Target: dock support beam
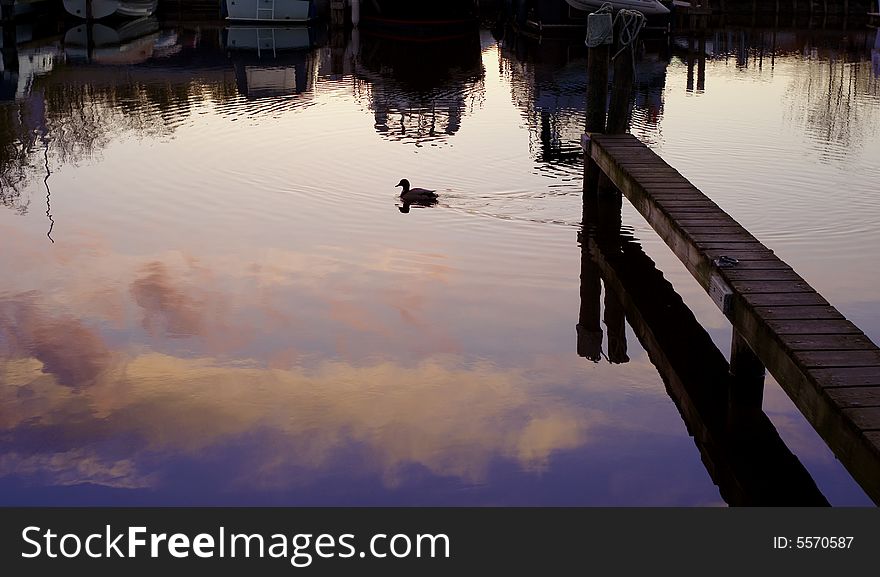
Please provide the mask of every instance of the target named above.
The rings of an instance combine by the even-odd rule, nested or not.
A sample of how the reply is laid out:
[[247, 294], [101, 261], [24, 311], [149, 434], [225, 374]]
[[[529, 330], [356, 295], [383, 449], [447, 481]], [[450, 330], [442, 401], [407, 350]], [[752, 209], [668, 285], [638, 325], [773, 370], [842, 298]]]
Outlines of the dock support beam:
[[763, 398], [764, 379], [766, 372], [765, 366], [751, 348], [747, 342], [737, 330], [733, 329], [730, 358], [730, 373], [733, 378], [730, 393], [731, 406], [749, 409], [761, 409]]

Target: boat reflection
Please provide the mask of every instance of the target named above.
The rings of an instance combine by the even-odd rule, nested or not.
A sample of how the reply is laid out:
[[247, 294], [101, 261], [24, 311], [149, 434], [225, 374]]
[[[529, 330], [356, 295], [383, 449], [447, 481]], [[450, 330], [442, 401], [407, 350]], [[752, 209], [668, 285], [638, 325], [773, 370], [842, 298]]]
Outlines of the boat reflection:
[[366, 95], [368, 106], [373, 112], [375, 130], [387, 138], [416, 145], [437, 144], [458, 132], [464, 115], [481, 99], [484, 88], [479, 33], [475, 27], [457, 28], [455, 34], [437, 37], [405, 37], [386, 35], [366, 28], [358, 33], [359, 43], [354, 73]]
[[315, 44], [315, 31], [313, 27], [304, 24], [295, 26], [275, 27], [242, 25], [227, 27], [224, 31], [224, 45], [233, 62], [239, 93], [249, 99], [297, 94], [310, 90], [313, 85], [316, 72], [316, 62], [311, 50]]
[[70, 64], [82, 63], [90, 63], [108, 65], [131, 65], [145, 62], [153, 57], [156, 46], [161, 36], [159, 22], [153, 17], [144, 17], [113, 27], [98, 23], [84, 23], [70, 29], [65, 34], [63, 41], [63, 53]]
[[872, 47], [871, 54], [873, 68], [873, 71], [875, 78], [880, 78], [880, 28], [878, 28], [875, 39], [873, 49]]
[[771, 74], [783, 67], [782, 71], [791, 81], [783, 96], [788, 108], [786, 118], [806, 134], [823, 156], [860, 147], [870, 133], [878, 127], [871, 114], [872, 104], [880, 95], [880, 88], [876, 80], [880, 71], [880, 57], [878, 53], [880, 34], [861, 30], [852, 30], [843, 35], [825, 30], [773, 29], [712, 29], [672, 37], [671, 50], [687, 66], [686, 91], [698, 95], [706, 91], [707, 67], [714, 63], [719, 65], [734, 64], [736, 70], [751, 69], [753, 74]]
[[86, 19], [103, 19], [111, 16], [130, 17], [142, 17], [149, 16], [155, 13], [158, 7], [158, 0], [64, 0], [63, 5], [68, 14]]

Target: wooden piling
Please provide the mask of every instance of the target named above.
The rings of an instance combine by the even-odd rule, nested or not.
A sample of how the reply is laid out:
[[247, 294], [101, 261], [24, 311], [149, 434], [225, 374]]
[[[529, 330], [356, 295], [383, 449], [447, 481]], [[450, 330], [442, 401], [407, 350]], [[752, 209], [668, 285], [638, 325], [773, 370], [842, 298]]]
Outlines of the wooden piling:
[[631, 117], [631, 107], [634, 77], [632, 47], [626, 47], [622, 49], [618, 46], [617, 51], [619, 51], [613, 61], [613, 83], [611, 89], [611, 96], [608, 108], [608, 116], [605, 134], [622, 134], [627, 132]]
[[[585, 129], [587, 134], [604, 132], [605, 128], [609, 73], [609, 44], [601, 44], [597, 46], [589, 48], [588, 53], [587, 71], [586, 124]], [[599, 180], [602, 173], [588, 158], [584, 170], [584, 180], [583, 189], [585, 201], [585, 210], [587, 207], [587, 197], [596, 196], [599, 186]]]

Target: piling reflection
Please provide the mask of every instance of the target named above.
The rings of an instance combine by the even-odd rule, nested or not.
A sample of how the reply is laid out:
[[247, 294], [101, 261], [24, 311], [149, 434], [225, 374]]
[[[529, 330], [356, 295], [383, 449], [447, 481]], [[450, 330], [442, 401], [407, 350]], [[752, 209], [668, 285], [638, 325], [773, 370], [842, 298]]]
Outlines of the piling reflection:
[[720, 30], [707, 28], [693, 30], [689, 35], [675, 35], [672, 39], [672, 53], [687, 64], [686, 91], [698, 94], [706, 90], [706, 62], [730, 64], [741, 70], [754, 69], [759, 74], [773, 74], [783, 62], [786, 68], [778, 71], [792, 78], [784, 95], [788, 111], [786, 120], [807, 135], [816, 148], [827, 153], [833, 149], [860, 147], [868, 135], [876, 133], [880, 126], [872, 112], [880, 93], [880, 83], [875, 72], [877, 48], [880, 44], [880, 34], [858, 28], [843, 35], [823, 30], [800, 30], [779, 28], [765, 29]]

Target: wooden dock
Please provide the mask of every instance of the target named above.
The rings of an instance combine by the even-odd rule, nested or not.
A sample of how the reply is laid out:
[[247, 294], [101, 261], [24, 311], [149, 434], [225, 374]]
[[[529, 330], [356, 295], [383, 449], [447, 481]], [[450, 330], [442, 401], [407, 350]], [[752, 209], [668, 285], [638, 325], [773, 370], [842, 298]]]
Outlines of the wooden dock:
[[620, 198], [603, 195], [585, 213], [584, 229], [579, 238], [582, 252], [581, 271], [582, 313], [579, 318], [578, 349], [583, 350], [581, 338], [599, 331], [599, 277], [605, 288], [605, 323], [608, 335], [608, 358], [611, 363], [627, 361], [624, 316], [664, 383], [700, 453], [703, 463], [725, 502], [732, 506], [829, 506], [828, 502], [804, 466], [785, 444], [767, 415], [749, 399], [744, 403], [730, 392], [741, 383], [730, 371], [728, 362], [705, 329], [631, 233], [621, 230]]
[[588, 161], [596, 165], [648, 221], [731, 321], [734, 331], [734, 353], [738, 342], [747, 344], [789, 396], [872, 500], [880, 505], [880, 350], [859, 328], [846, 319], [791, 268], [672, 167], [632, 135], [594, 135], [585, 139]]

